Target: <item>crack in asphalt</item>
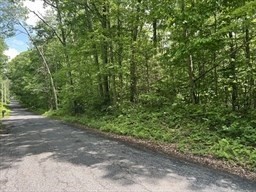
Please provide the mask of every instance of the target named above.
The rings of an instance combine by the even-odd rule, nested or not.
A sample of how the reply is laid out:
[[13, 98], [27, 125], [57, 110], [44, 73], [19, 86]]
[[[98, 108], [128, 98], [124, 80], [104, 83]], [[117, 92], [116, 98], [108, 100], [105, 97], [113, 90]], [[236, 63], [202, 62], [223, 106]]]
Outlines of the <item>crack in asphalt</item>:
[[103, 189], [108, 190], [108, 188], [104, 185], [101, 183], [102, 182], [98, 180], [97, 177], [94, 172], [90, 169], [89, 172], [92, 177], [97, 184], [103, 188]]
[[[80, 178], [75, 175], [77, 174], [73, 174], [75, 173], [71, 170], [71, 174], [74, 179], [75, 177], [75, 179], [77, 183], [78, 186], [78, 182], [80, 187], [82, 190], [82, 188], [83, 183]], [[83, 189], [84, 192], [90, 192], [87, 190]]]

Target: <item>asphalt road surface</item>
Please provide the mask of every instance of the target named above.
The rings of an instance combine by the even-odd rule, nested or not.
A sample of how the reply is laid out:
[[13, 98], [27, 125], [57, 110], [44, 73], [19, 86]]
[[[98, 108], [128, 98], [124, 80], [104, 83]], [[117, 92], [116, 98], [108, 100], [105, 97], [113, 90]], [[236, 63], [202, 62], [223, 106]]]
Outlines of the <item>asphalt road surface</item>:
[[202, 167], [198, 165], [192, 164], [169, 158], [147, 150], [140, 150], [123, 143], [107, 139], [96, 134], [67, 125], [55, 120], [50, 120], [39, 115], [35, 115], [20, 107], [17, 102], [11, 105], [13, 111], [10, 118], [4, 120], [4, 123], [9, 131], [9, 133], [0, 135], [0, 192], [85, 192], [89, 191], [96, 192], [152, 192], [150, 191], [162, 192], [256, 192], [256, 183], [241, 179], [237, 177]]

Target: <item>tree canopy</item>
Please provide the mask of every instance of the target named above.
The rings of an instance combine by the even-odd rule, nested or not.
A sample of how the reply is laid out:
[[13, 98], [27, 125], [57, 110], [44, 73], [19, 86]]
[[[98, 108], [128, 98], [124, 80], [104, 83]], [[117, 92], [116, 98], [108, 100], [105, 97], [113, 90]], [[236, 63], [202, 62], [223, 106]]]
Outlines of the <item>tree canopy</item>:
[[[38, 71], [48, 70], [42, 65], [37, 65], [46, 61], [49, 69], [47, 73], [51, 75], [54, 82], [49, 87], [56, 86], [59, 106], [75, 113], [83, 112], [87, 105], [116, 105], [123, 102], [129, 101], [133, 103], [154, 104], [182, 102], [188, 104], [196, 104], [200, 105], [211, 104], [221, 104], [236, 110], [244, 110], [256, 108], [255, 73], [255, 16], [255, 1], [197, 1], [191, 0], [165, 1], [132, 0], [126, 1], [102, 0], [90, 1], [73, 1], [45, 0], [44, 4], [54, 10], [44, 17], [35, 12], [35, 17], [39, 17], [40, 21], [33, 30], [33, 45], [39, 48], [44, 56], [45, 60], [38, 58], [31, 60], [31, 66], [36, 66]], [[45, 100], [54, 96], [50, 91]], [[38, 83], [46, 77], [38, 76]], [[57, 105], [50, 102], [48, 108]], [[13, 90], [18, 95], [21, 90], [17, 91]], [[18, 66], [13, 61], [13, 67]], [[31, 72], [24, 69], [24, 73]], [[26, 99], [30, 100], [28, 94]]]

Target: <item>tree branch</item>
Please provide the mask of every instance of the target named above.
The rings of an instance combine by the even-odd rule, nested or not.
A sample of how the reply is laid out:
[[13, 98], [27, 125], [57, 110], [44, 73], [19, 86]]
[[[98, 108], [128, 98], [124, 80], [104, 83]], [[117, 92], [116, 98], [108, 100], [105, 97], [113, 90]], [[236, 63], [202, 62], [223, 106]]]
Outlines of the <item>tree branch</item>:
[[[222, 61], [225, 59], [222, 59], [222, 60], [213, 66], [202, 74], [198, 76], [198, 77], [194, 79], [194, 82], [197, 82], [199, 80], [214, 69], [222, 64]], [[252, 36], [249, 40], [244, 42], [243, 44], [232, 51], [231, 54], [236, 52], [245, 46], [245, 44], [249, 42], [254, 38], [256, 37], [256, 35], [254, 36]], [[222, 56], [225, 58], [226, 55]]]
[[50, 69], [47, 61], [42, 50], [40, 50], [40, 49], [36, 44], [27, 28], [19, 21], [18, 22], [18, 23], [25, 31], [31, 41], [36, 49], [38, 53], [43, 61], [43, 63], [46, 69], [47, 73], [48, 74], [51, 85], [52, 92], [54, 97], [55, 107], [55, 109], [58, 109], [58, 98], [54, 82], [51, 72], [51, 70]]
[[49, 5], [54, 8], [56, 9], [57, 8], [56, 5], [55, 6], [52, 2], [51, 4], [48, 0], [43, 0], [45, 4]]
[[63, 44], [63, 40], [62, 39], [55, 29], [46, 22], [42, 17], [43, 16], [41, 16], [37, 13], [36, 12], [29, 9], [29, 11], [36, 15], [43, 23], [49, 27], [56, 36], [61, 43]]

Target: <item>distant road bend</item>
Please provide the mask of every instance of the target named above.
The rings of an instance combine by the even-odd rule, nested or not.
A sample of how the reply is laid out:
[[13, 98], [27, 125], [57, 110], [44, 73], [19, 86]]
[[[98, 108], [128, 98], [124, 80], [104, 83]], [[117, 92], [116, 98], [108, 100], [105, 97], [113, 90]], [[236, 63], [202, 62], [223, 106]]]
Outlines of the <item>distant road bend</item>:
[[10, 133], [0, 135], [0, 192], [7, 192], [92, 192], [149, 192], [153, 191], [158, 192], [256, 192], [256, 183], [251, 182], [240, 178], [196, 165], [165, 157], [150, 151], [136, 149], [120, 142], [110, 140], [85, 130], [81, 130], [58, 121], [45, 118], [39, 115], [35, 115], [20, 107], [17, 102], [13, 102], [11, 105], [13, 111], [10, 117], [3, 121]]

